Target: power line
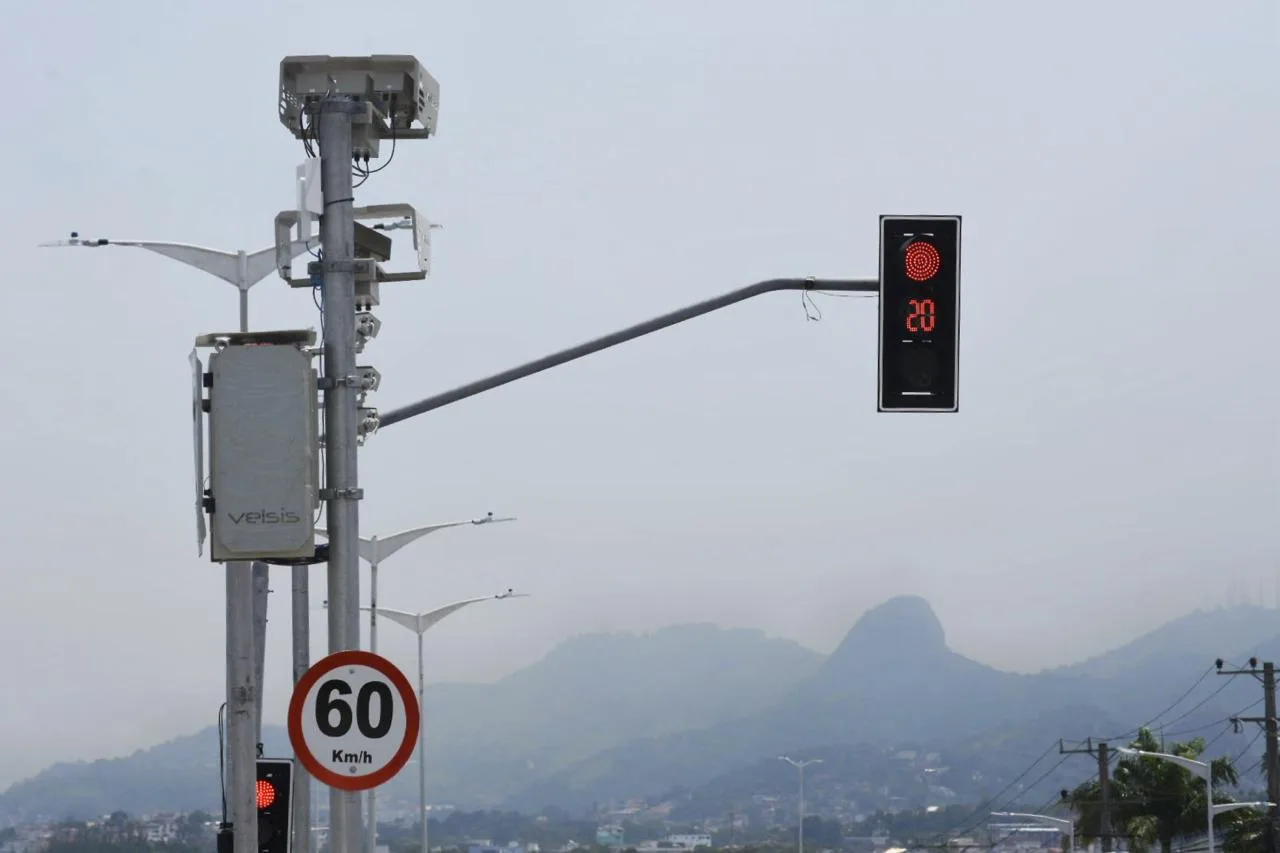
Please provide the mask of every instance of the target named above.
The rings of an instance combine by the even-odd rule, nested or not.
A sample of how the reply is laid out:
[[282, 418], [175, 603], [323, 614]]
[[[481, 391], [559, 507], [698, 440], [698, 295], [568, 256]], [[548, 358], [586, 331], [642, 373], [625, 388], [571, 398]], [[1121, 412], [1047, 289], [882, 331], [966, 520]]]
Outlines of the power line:
[[1215, 670], [1215, 666], [1209, 666], [1196, 680], [1193, 684], [1189, 687], [1176, 699], [1165, 708], [1145, 722], [1131, 730], [1109, 738], [1105, 740], [1120, 740], [1138, 732], [1143, 728], [1148, 728], [1157, 722], [1166, 714], [1170, 712], [1193, 693]]
[[1214, 721], [1173, 732], [1165, 732], [1165, 737], [1178, 737], [1203, 731], [1216, 725], [1223, 724], [1230, 726], [1232, 718], [1238, 717], [1243, 714], [1264, 703], [1265, 698], [1260, 698], [1223, 718]]
[[[1027, 767], [1010, 781], [1005, 787], [986, 800], [979, 803], [975, 808], [974, 815], [983, 814], [997, 804], [1001, 797], [1028, 775], [1046, 758], [1057, 748], [1058, 744], [1056, 743], [1051, 745], [1042, 753]], [[976, 823], [970, 824], [973, 814], [968, 818], [962, 818], [954, 824], [938, 833], [939, 837], [943, 837], [957, 833], [969, 831]]]

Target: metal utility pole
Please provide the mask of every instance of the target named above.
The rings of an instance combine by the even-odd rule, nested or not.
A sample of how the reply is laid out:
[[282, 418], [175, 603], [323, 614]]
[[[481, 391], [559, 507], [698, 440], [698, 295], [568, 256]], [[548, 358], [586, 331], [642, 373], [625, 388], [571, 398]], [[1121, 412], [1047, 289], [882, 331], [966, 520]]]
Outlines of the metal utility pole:
[[779, 756], [778, 759], [787, 762], [797, 769], [799, 786], [799, 797], [798, 807], [799, 811], [798, 844], [798, 853], [804, 853], [804, 828], [805, 810], [804, 787], [804, 768], [813, 764], [823, 763], [823, 759], [813, 759], [802, 761], [797, 761], [785, 756]]
[[1275, 668], [1273, 662], [1263, 662], [1259, 673], [1257, 658], [1250, 658], [1249, 669], [1224, 670], [1225, 661], [1218, 659], [1215, 663], [1219, 674], [1228, 676], [1249, 675], [1261, 680], [1264, 693], [1264, 717], [1236, 717], [1231, 720], [1238, 728], [1241, 723], [1252, 722], [1262, 726], [1265, 733], [1265, 763], [1269, 806], [1265, 849], [1267, 853], [1280, 853], [1280, 808], [1274, 804], [1280, 803], [1280, 737], [1278, 737]]
[[1092, 739], [1087, 739], [1085, 747], [1067, 749], [1061, 739], [1059, 746], [1060, 754], [1090, 754], [1097, 758], [1100, 799], [1099, 835], [1101, 839], [1104, 853], [1113, 853], [1114, 833], [1112, 823], [1110, 793], [1110, 773], [1109, 769], [1110, 751], [1107, 742], [1093, 743]]
[[[237, 820], [237, 814], [255, 815], [256, 746], [261, 740], [262, 694], [267, 606], [267, 566], [261, 563], [229, 562], [225, 564], [227, 740], [230, 794], [227, 808], [237, 850], [256, 850], [256, 820]], [[239, 332], [249, 331], [248, 290], [275, 271], [280, 250], [275, 245], [255, 252], [218, 250], [193, 244], [166, 241], [83, 238], [75, 231], [65, 240], [43, 243], [41, 247], [129, 247], [145, 249], [215, 276], [237, 287]], [[293, 642], [295, 657], [300, 645], [306, 655], [310, 637], [295, 622]], [[307, 250], [307, 239], [291, 241], [285, 250], [292, 259]], [[305, 774], [302, 770], [301, 789], [306, 787]]]
[[[354, 225], [352, 185], [353, 119], [364, 112], [361, 105], [347, 97], [326, 97], [318, 103], [318, 132], [324, 212], [321, 219], [324, 348], [324, 406], [326, 445], [326, 484], [321, 496], [325, 500], [330, 544], [328, 560], [328, 621], [330, 653], [359, 649], [359, 529], [358, 502], [363, 494], [359, 486], [357, 455], [358, 443], [355, 311]], [[360, 793], [330, 788], [330, 836], [333, 853], [357, 853], [361, 846]]]
[[[419, 538], [440, 530], [464, 526], [476, 526], [514, 521], [514, 517], [496, 517], [490, 511], [486, 516], [474, 519], [441, 523], [413, 528], [384, 538], [372, 537], [361, 537], [359, 545], [360, 555], [370, 566], [369, 645], [370, 652], [377, 653], [377, 576], [380, 563]], [[377, 841], [376, 788], [367, 791], [365, 797], [365, 853], [375, 853]], [[327, 530], [317, 528], [316, 533], [327, 538]]]
[[[417, 272], [387, 273], [377, 264], [390, 258], [387, 240], [368, 240], [373, 230], [362, 227], [358, 249], [352, 171], [359, 168], [363, 180], [369, 176], [368, 161], [379, 156], [379, 140], [403, 141], [429, 138], [437, 128], [440, 86], [411, 55], [377, 55], [361, 57], [289, 56], [280, 61], [279, 119], [313, 158], [313, 143], [318, 146], [321, 198], [312, 208], [307, 163], [299, 171], [299, 206], [276, 217], [277, 246], [285, 245], [292, 222], [303, 236], [312, 213], [319, 212], [322, 257], [309, 265], [307, 278], [296, 281], [282, 253], [277, 253], [277, 271], [288, 284], [321, 293], [324, 371], [318, 382], [324, 393], [325, 482], [319, 494], [326, 507], [329, 653], [359, 649], [359, 502], [364, 495], [359, 483], [357, 449], [366, 432], [376, 429], [376, 411], [363, 408], [364, 394], [377, 386], [376, 370], [356, 366], [356, 355], [381, 324], [366, 308], [379, 304], [381, 283], [423, 279], [429, 271], [429, 228], [419, 228], [416, 213], [408, 205], [378, 205], [363, 214], [398, 212], [413, 228], [418, 264]], [[361, 846], [360, 792], [330, 788], [330, 841], [333, 853], [358, 853]]]

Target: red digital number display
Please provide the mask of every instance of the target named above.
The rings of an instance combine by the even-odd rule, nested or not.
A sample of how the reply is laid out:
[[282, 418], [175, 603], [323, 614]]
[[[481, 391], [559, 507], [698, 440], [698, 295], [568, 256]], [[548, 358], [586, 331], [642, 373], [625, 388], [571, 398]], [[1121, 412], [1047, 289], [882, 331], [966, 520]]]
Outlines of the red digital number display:
[[906, 331], [913, 334], [922, 334], [932, 333], [936, 327], [936, 304], [934, 298], [912, 298], [907, 301], [907, 311], [905, 321]]

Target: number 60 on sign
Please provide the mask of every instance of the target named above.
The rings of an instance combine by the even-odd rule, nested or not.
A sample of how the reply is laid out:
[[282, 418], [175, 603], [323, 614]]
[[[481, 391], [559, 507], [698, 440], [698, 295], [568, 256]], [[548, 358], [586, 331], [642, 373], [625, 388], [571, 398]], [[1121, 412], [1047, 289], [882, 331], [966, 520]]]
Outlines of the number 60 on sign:
[[395, 776], [409, 760], [419, 733], [420, 710], [411, 685], [398, 668], [384, 658], [366, 651], [346, 651], [333, 654], [313, 665], [296, 684], [289, 705], [288, 730], [296, 757], [318, 781], [333, 787], [354, 792], [379, 786]]

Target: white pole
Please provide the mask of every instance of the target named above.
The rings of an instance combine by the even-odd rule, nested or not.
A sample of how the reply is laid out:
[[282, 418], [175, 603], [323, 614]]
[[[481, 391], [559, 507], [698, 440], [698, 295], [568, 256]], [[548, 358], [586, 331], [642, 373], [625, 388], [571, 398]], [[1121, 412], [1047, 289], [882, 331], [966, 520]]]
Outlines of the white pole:
[[424, 684], [423, 638], [425, 631], [419, 630], [417, 635], [418, 691], [418, 697], [420, 716], [420, 725], [418, 749], [419, 777], [419, 806], [421, 826], [420, 837], [421, 853], [429, 853], [428, 840], [428, 816], [426, 794], [425, 750], [426, 726], [426, 717], [424, 701]]
[[799, 817], [798, 840], [798, 853], [804, 853], [804, 814], [805, 810], [804, 789], [804, 762], [797, 764], [799, 779]]
[[1214, 823], [1213, 790], [1211, 778], [1211, 765], [1206, 761], [1205, 774], [1207, 806], [1207, 841], [1208, 853], [1214, 853]]

